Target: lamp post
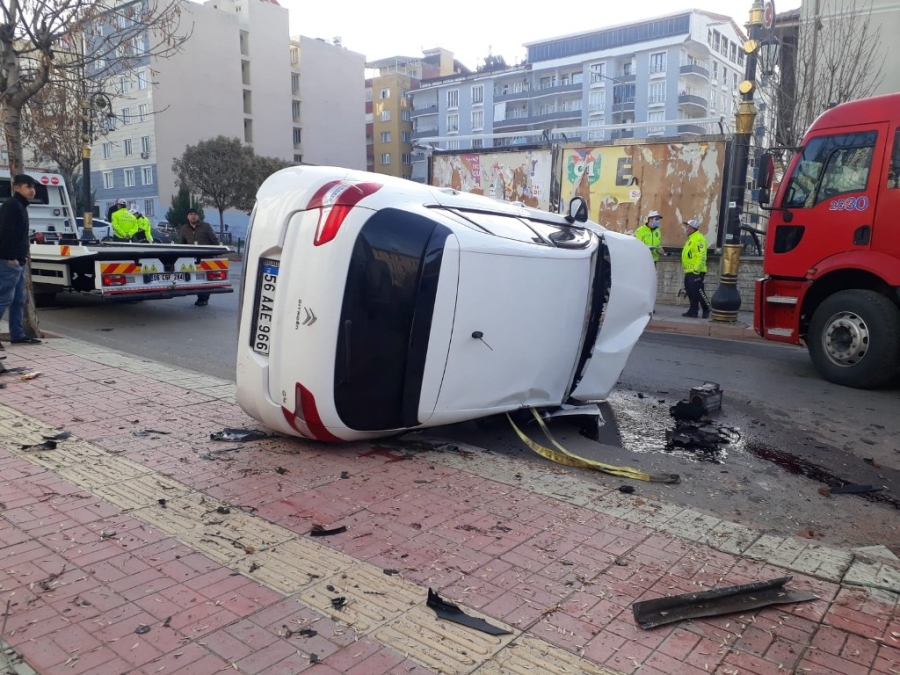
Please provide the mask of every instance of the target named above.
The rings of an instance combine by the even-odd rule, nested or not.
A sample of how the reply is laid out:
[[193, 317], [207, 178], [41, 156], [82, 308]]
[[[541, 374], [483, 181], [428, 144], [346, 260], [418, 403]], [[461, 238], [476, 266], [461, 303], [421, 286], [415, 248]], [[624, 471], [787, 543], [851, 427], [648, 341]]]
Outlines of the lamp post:
[[740, 242], [741, 215], [744, 205], [748, 165], [754, 122], [757, 112], [754, 102], [757, 63], [764, 18], [764, 7], [761, 0], [754, 0], [750, 13], [748, 41], [742, 46], [747, 56], [744, 81], [740, 85], [741, 101], [735, 116], [735, 133], [733, 145], [733, 168], [729, 182], [726, 234], [720, 268], [719, 286], [711, 299], [712, 319], [718, 322], [735, 322], [741, 305], [741, 299], [738, 287], [738, 277], [741, 247]]
[[83, 221], [83, 232], [82, 239], [86, 241], [95, 241], [96, 237], [93, 233], [92, 221], [93, 215], [93, 203], [91, 187], [91, 176], [90, 169], [91, 149], [93, 138], [93, 114], [95, 107], [99, 109], [108, 108], [107, 118], [114, 117], [112, 110], [112, 103], [108, 95], [101, 91], [90, 93], [86, 91], [86, 82], [83, 88], [83, 98], [81, 102], [82, 114], [82, 148], [83, 200], [84, 204]]

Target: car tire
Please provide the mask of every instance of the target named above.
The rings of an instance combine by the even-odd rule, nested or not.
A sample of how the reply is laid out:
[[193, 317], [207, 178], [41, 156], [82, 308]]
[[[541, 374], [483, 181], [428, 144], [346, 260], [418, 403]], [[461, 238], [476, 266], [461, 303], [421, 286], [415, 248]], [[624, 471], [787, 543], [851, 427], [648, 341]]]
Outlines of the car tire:
[[838, 292], [824, 300], [815, 311], [810, 325], [807, 342], [812, 362], [819, 374], [828, 381], [843, 386], [862, 389], [874, 388], [886, 384], [900, 371], [900, 308], [886, 296], [871, 290], [854, 289]]

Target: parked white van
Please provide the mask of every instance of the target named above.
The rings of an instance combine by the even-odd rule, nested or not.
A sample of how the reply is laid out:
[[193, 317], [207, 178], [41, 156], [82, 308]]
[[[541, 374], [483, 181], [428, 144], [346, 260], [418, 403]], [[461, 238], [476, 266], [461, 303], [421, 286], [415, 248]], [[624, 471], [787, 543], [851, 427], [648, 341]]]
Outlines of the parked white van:
[[270, 428], [289, 434], [325, 441], [363, 439], [468, 420], [527, 407], [550, 408], [566, 403], [604, 400], [614, 387], [632, 349], [650, 319], [656, 292], [655, 269], [648, 249], [635, 239], [589, 223], [583, 200], [574, 200], [566, 217], [380, 175], [336, 168], [304, 166], [278, 171], [261, 185], [250, 223], [242, 289], [237, 370], [237, 399], [244, 411]]

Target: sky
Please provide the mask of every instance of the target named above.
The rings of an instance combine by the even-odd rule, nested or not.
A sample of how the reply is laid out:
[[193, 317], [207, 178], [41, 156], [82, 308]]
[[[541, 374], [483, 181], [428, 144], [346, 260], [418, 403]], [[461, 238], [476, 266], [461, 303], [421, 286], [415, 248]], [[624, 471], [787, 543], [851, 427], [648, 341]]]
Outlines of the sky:
[[[421, 56], [421, 50], [440, 46], [451, 51], [467, 67], [474, 69], [488, 53], [502, 55], [509, 65], [525, 58], [523, 43], [671, 14], [683, 9], [698, 8], [730, 16], [742, 27], [747, 21], [752, 1], [745, 0], [698, 0], [697, 4], [681, 4], [676, 0], [611, 0], [559, 7], [551, 0], [527, 0], [509, 3], [481, 0], [380, 0], [344, 0], [335, 4], [311, 0], [278, 0], [290, 13], [291, 34], [331, 40], [338, 35], [346, 48], [364, 54], [368, 61], [398, 55]], [[800, 7], [800, 0], [776, 0], [776, 13]]]

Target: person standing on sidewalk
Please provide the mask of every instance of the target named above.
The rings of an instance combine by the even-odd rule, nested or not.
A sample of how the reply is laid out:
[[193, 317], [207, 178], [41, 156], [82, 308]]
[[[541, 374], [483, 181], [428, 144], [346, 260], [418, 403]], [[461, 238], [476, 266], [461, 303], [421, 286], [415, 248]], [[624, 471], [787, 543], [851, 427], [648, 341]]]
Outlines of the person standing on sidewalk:
[[702, 308], [702, 317], [705, 319], [710, 317], [710, 304], [704, 286], [705, 275], [707, 271], [707, 244], [704, 235], [699, 231], [700, 225], [698, 220], [692, 219], [683, 223], [687, 236], [687, 240], [682, 251], [682, 264], [685, 275], [684, 279], [685, 291], [690, 303], [690, 308], [682, 316], [694, 318], [698, 318], [698, 309]]
[[[30, 226], [27, 208], [35, 196], [36, 182], [29, 175], [19, 174], [13, 178], [13, 195], [0, 206], [0, 320], [9, 309], [9, 326], [10, 342], [14, 344], [40, 344], [41, 340], [29, 337], [25, 334], [23, 324], [26, 294], [25, 283], [25, 268], [29, 255], [30, 244], [29, 240]], [[0, 350], [4, 349], [0, 343]]]
[[650, 212], [645, 224], [638, 228], [635, 232], [635, 237], [650, 249], [653, 257], [654, 264], [658, 264], [660, 254], [667, 255], [661, 245], [661, 239], [660, 224], [662, 219], [661, 215], [658, 211], [654, 210]]
[[[188, 223], [182, 226], [179, 235], [179, 244], [198, 245], [219, 245], [219, 241], [211, 225], [204, 221], [200, 220], [199, 215], [196, 209], [190, 208], [187, 212]], [[197, 297], [196, 306], [207, 306], [210, 293], [200, 293]]]

